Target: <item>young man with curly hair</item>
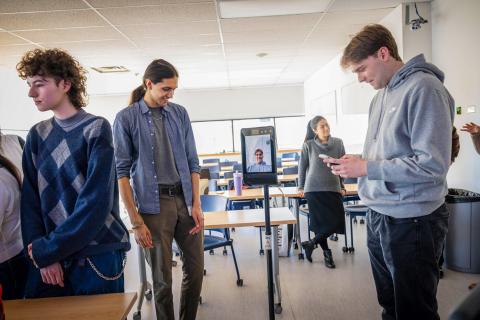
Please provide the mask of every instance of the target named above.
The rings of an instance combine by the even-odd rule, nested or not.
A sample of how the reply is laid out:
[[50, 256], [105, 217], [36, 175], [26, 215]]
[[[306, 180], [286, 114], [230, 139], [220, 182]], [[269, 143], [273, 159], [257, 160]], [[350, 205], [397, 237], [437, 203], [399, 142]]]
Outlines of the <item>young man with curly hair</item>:
[[130, 247], [128, 232], [119, 216], [119, 206], [111, 128], [106, 119], [86, 113], [82, 108], [86, 106], [86, 73], [79, 63], [67, 53], [58, 49], [36, 49], [26, 53], [17, 65], [18, 74], [30, 87], [28, 93], [40, 112], [53, 111], [53, 117], [32, 127], [27, 137], [23, 159], [24, 178], [21, 202], [21, 225], [24, 245], [33, 264], [27, 280], [25, 296], [30, 298], [56, 296], [110, 293], [124, 291], [123, 271], [125, 263], [125, 253]]

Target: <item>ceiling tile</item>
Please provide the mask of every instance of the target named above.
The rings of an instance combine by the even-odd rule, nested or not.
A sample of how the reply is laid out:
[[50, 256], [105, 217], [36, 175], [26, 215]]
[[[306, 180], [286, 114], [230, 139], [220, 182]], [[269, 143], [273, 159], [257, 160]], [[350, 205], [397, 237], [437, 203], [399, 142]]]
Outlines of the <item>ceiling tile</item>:
[[53, 1], [49, 0], [2, 0], [0, 3], [0, 13], [6, 13], [29, 12], [46, 11], [61, 10], [84, 9], [88, 7], [82, 0], [57, 0]]
[[300, 15], [277, 16], [265, 17], [239, 18], [233, 19], [221, 19], [221, 24], [223, 32], [244, 32], [266, 30], [279, 30], [292, 29], [293, 25], [295, 29], [308, 30], [313, 27], [322, 14], [302, 14]]
[[243, 43], [247, 42], [250, 43], [257, 42], [294, 43], [301, 43], [308, 33], [308, 30], [301, 29], [295, 29], [285, 30], [281, 32], [278, 30], [261, 30], [254, 32], [250, 31], [240, 32], [223, 32], [224, 43]]
[[198, 21], [194, 22], [158, 23], [151, 23], [138, 25], [128, 24], [128, 20], [123, 24], [116, 27], [122, 32], [131, 38], [138, 37], [154, 37], [171, 36], [169, 37], [182, 36], [201, 35], [208, 34], [219, 34], [218, 26], [216, 21]]
[[[99, 9], [99, 12], [106, 17], [109, 21], [115, 25], [136, 24], [143, 24], [164, 22], [189, 22], [207, 20], [216, 20], [216, 13], [214, 3], [199, 3], [197, 4], [175, 5], [149, 6], [141, 7], [107, 8], [109, 9]], [[174, 32], [173, 30], [168, 32]]]
[[0, 46], [9, 45], [28, 44], [28, 42], [7, 32], [0, 32]]
[[[138, 52], [138, 49], [135, 49], [128, 41], [124, 40], [100, 40], [102, 41], [78, 42], [68, 43], [64, 43], [60, 46], [69, 52], [76, 57], [102, 55], [109, 55], [114, 57], [116, 53], [133, 53]], [[49, 48], [58, 47], [55, 43], [48, 43], [44, 45]]]
[[76, 10], [74, 11], [60, 11], [36, 13], [26, 13], [11, 15], [2, 15], [0, 19], [0, 28], [10, 31], [17, 30], [47, 29], [60, 28], [84, 27], [93, 26], [104, 26], [108, 24], [92, 10]]
[[157, 46], [165, 47], [174, 46], [181, 46], [187, 44], [190, 46], [202, 45], [211, 46], [220, 46], [220, 38], [218, 34], [202, 35], [193, 35], [175, 36], [168, 34], [160, 34], [155, 37], [130, 37], [140, 48], [151, 48], [152, 45]]
[[144, 6], [154, 5], [173, 4], [185, 4], [204, 3], [208, 2], [213, 3], [214, 0], [87, 0], [93, 7], [98, 8], [121, 7]]
[[56, 43], [71, 42], [84, 41], [103, 40], [124, 39], [122, 35], [110, 26], [106, 26], [104, 27], [90, 27], [80, 28], [58, 29], [28, 31], [17, 31], [16, 34], [36, 43]]
[[18, 45], [0, 46], [0, 57], [2, 57], [2, 59], [7, 56], [19, 56], [23, 55], [26, 51], [33, 49], [40, 48], [37, 46], [29, 44], [24, 44], [26, 45]]

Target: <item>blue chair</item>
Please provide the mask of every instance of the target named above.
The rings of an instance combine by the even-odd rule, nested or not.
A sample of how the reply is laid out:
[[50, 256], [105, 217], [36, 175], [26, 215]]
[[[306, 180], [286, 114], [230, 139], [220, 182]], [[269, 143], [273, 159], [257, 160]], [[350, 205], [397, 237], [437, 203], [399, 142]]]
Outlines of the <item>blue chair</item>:
[[224, 179], [229, 179], [233, 178], [233, 172], [231, 171], [226, 171], [228, 172], [224, 172]]
[[225, 161], [220, 163], [219, 163], [221, 167], [228, 167], [233, 166], [239, 162], [237, 161]]
[[283, 170], [283, 174], [286, 175], [294, 174], [298, 174], [298, 166], [294, 166], [290, 167], [285, 167]]
[[[235, 267], [237, 276], [237, 286], [243, 286], [243, 279], [241, 279], [237, 262], [233, 246], [233, 239], [230, 238], [230, 233], [227, 227], [223, 229], [210, 229], [209, 234], [205, 234], [204, 239], [204, 251], [209, 250], [211, 253], [213, 249], [223, 247], [230, 246]], [[226, 211], [227, 202], [227, 198], [221, 196], [215, 195], [201, 195], [202, 210], [206, 215], [209, 212], [222, 211]], [[224, 248], [223, 254], [227, 255], [226, 249]], [[212, 231], [219, 235], [212, 235]], [[204, 270], [204, 275], [206, 272]]]
[[236, 163], [238, 164], [234, 164], [233, 167], [233, 171], [236, 172], [236, 171], [241, 172], [243, 171], [242, 164]]
[[295, 152], [290, 152], [292, 153], [283, 153], [281, 157], [283, 158], [281, 159], [288, 158], [295, 158], [295, 160], [297, 155], [299, 155]]
[[[227, 205], [228, 210], [241, 210], [250, 209], [263, 208], [263, 201], [249, 200], [234, 200], [228, 202], [228, 207]], [[263, 228], [259, 227], [259, 234], [260, 248], [259, 253], [260, 255], [264, 255], [263, 242], [262, 233], [262, 229]]]
[[345, 212], [349, 215], [350, 223], [350, 247], [347, 246], [347, 241], [345, 236], [345, 247], [342, 248], [343, 252], [349, 252], [353, 253], [354, 251], [353, 238], [353, 222], [354, 218], [359, 217], [365, 217], [368, 210], [368, 207], [362, 204], [354, 204], [350, 205], [344, 205]]
[[219, 163], [220, 161], [220, 159], [218, 158], [211, 158], [209, 159], [204, 159], [203, 162], [204, 164], [209, 163]]
[[210, 173], [219, 173], [220, 171], [220, 165], [213, 165], [215, 166], [210, 166], [209, 169]]
[[282, 162], [281, 158], [277, 158], [276, 161], [277, 168], [281, 168], [282, 166]]
[[220, 179], [220, 173], [218, 172], [210, 172], [210, 179]]

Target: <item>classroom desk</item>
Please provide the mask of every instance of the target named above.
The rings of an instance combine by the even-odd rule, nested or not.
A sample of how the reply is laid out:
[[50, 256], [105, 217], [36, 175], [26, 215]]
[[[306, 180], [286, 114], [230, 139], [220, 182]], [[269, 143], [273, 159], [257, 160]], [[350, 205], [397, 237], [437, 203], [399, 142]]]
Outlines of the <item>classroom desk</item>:
[[293, 157], [287, 157], [289, 158], [285, 157], [287, 158], [281, 158], [281, 161], [284, 162], [295, 161], [295, 158]]
[[[295, 238], [297, 242], [299, 251], [300, 251], [298, 255], [299, 259], [304, 259], [303, 250], [301, 245], [300, 222], [300, 206], [301, 192], [298, 191], [297, 187], [270, 187], [269, 190], [270, 197], [282, 197], [291, 199], [292, 203], [293, 212], [296, 218], [297, 222], [295, 225]], [[236, 195], [235, 190], [219, 191], [208, 192], [212, 195], [220, 195], [226, 197], [229, 201], [242, 200], [260, 200], [264, 198], [262, 188], [256, 188], [254, 189], [243, 189], [241, 195]], [[344, 184], [347, 191], [346, 195], [357, 195], [357, 184]]]
[[211, 167], [219, 165], [219, 163], [217, 162], [214, 162], [210, 163], [205, 163], [201, 164], [201, 167]]
[[121, 293], [81, 296], [58, 297], [34, 299], [12, 300], [3, 302], [5, 310], [6, 319], [11, 320], [35, 320], [40, 319], [57, 320], [86, 320], [125, 320], [137, 297], [137, 293], [129, 293]]
[[282, 161], [282, 167], [291, 167], [298, 166], [298, 161]]
[[[287, 175], [278, 175], [278, 183], [293, 182], [297, 180], [298, 176], [297, 174], [291, 174]], [[229, 182], [233, 180], [233, 178], [230, 178], [226, 179], [211, 179], [217, 181], [217, 186], [227, 186]]]
[[[222, 228], [245, 227], [258, 227], [265, 226], [264, 209], [250, 209], [248, 210], [222, 211], [218, 212], [204, 212], [204, 229]], [[277, 245], [272, 245], [272, 262], [274, 274], [274, 283], [277, 300], [277, 312], [281, 313], [281, 294], [279, 274], [278, 235], [278, 225], [285, 224], [292, 224], [296, 223], [296, 219], [287, 207], [281, 208], [271, 208], [270, 212], [272, 231], [272, 243]], [[145, 255], [143, 250], [137, 243], [140, 280], [139, 298], [137, 305], [137, 311], [134, 316], [140, 319], [143, 300], [145, 296], [145, 292], [149, 286], [147, 282], [146, 273]]]
[[[251, 209], [247, 210], [224, 211], [216, 212], [205, 212], [204, 217], [205, 229], [222, 228], [255, 227], [260, 227], [265, 226], [265, 222], [264, 209]], [[283, 207], [281, 208], [270, 208], [270, 216], [272, 231], [272, 261], [274, 284], [274, 291], [276, 294], [276, 302], [275, 313], [282, 313], [281, 300], [281, 292], [279, 270], [279, 259], [278, 236], [278, 225], [287, 224], [296, 224], [296, 219], [287, 207]]]

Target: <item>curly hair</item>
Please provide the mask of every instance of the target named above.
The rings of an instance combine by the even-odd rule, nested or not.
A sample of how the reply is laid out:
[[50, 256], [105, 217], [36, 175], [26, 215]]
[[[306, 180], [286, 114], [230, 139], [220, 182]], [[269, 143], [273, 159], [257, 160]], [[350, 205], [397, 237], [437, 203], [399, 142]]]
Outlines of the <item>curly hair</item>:
[[28, 77], [32, 77], [38, 75], [51, 77], [55, 79], [57, 85], [62, 80], [70, 82], [71, 86], [67, 93], [71, 102], [75, 108], [79, 109], [86, 106], [87, 102], [86, 85], [86, 75], [87, 71], [81, 66], [79, 62], [66, 52], [60, 49], [55, 48], [53, 49], [36, 49], [26, 52], [16, 67], [19, 77], [25, 80]]

